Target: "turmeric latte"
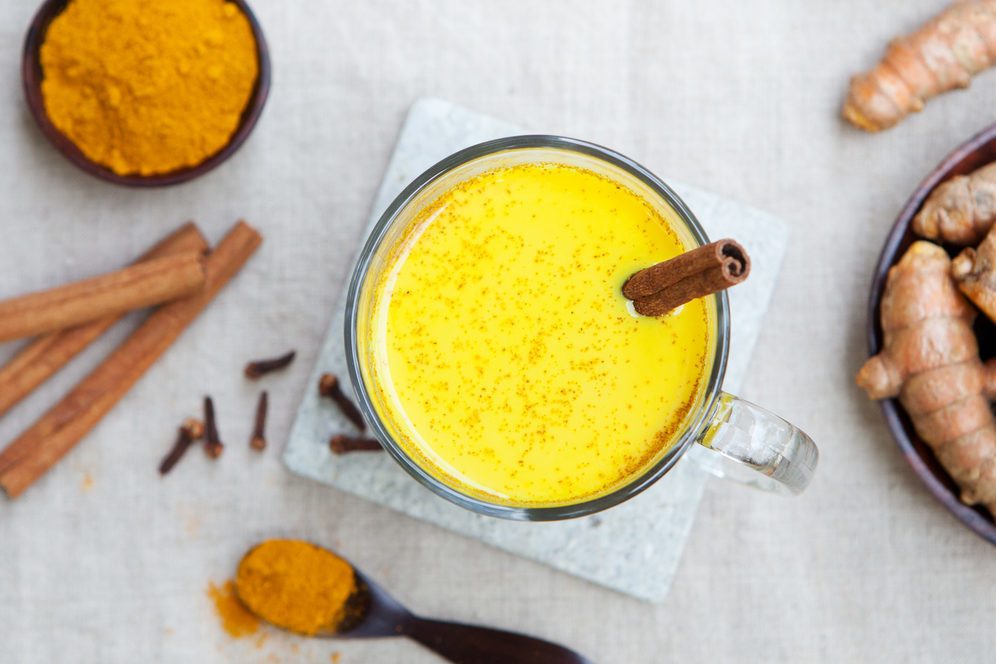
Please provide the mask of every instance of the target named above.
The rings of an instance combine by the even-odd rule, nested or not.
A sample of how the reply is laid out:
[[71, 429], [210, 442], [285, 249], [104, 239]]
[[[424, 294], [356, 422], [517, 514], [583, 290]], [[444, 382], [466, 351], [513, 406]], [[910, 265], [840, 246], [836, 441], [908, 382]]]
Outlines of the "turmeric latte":
[[663, 214], [635, 191], [590, 170], [550, 163], [507, 166], [467, 179], [421, 210], [393, 249], [375, 287], [365, 383], [373, 386], [375, 408], [405, 451], [428, 472], [459, 491], [495, 503], [526, 507], [563, 506], [606, 494], [636, 478], [661, 458], [685, 427], [707, 381], [715, 335], [711, 303], [696, 300], [666, 316], [652, 319], [633, 314], [621, 292], [621, 285], [636, 271], [687, 250]]
[[259, 73], [256, 46], [248, 18], [232, 3], [221, 0], [72, 0], [50, 24], [41, 47], [42, 92], [46, 114], [57, 129], [73, 142], [86, 157], [120, 175], [155, 175], [195, 166], [225, 147], [238, 127]]

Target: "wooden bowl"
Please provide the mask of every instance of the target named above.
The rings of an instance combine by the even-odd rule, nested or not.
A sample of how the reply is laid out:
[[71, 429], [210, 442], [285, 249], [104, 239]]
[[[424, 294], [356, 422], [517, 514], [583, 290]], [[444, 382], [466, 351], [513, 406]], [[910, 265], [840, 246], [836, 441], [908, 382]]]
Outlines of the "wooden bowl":
[[[961, 145], [942, 161], [917, 188], [900, 213], [885, 243], [876, 268], [869, 303], [868, 337], [870, 354], [877, 354], [882, 346], [882, 333], [879, 318], [880, 304], [889, 268], [894, 265], [917, 238], [912, 232], [911, 223], [926, 199], [938, 184], [954, 176], [967, 174], [996, 160], [996, 123]], [[908, 416], [895, 398], [881, 401], [881, 406], [888, 428], [904, 456], [933, 495], [950, 511], [967, 526], [990, 543], [996, 544], [996, 522], [991, 514], [982, 507], [970, 507], [961, 502], [957, 485], [940, 465], [930, 448], [916, 433]], [[996, 356], [996, 327], [983, 313], [977, 317], [975, 328], [979, 341], [981, 355], [984, 360]], [[946, 247], [952, 256], [961, 250], [957, 247]]]
[[45, 136], [66, 158], [85, 172], [112, 183], [134, 187], [154, 187], [178, 184], [199, 177], [222, 163], [238, 150], [252, 131], [264, 107], [270, 89], [271, 69], [268, 49], [261, 27], [245, 0], [231, 0], [248, 18], [255, 39], [259, 67], [257, 79], [237, 129], [226, 146], [199, 164], [166, 173], [148, 176], [136, 175], [120, 175], [86, 157], [75, 144], [52, 124], [45, 111], [41, 90], [43, 75], [40, 58], [40, 49], [49, 25], [65, 8], [70, 0], [45, 0], [34, 17], [25, 40], [22, 59], [22, 77], [27, 102], [31, 112]]

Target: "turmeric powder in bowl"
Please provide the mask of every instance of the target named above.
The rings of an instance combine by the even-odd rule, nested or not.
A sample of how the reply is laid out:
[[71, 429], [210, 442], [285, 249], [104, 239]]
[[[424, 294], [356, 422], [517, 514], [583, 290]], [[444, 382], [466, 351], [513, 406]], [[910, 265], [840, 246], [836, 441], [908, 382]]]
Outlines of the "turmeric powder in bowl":
[[248, 17], [236, 4], [222, 0], [70, 0], [63, 11], [50, 22], [39, 52], [43, 77], [41, 91], [46, 115], [57, 130], [67, 137], [88, 159], [118, 175], [152, 176], [175, 172], [197, 166], [226, 147], [238, 129], [257, 80], [260, 67], [255, 36]]

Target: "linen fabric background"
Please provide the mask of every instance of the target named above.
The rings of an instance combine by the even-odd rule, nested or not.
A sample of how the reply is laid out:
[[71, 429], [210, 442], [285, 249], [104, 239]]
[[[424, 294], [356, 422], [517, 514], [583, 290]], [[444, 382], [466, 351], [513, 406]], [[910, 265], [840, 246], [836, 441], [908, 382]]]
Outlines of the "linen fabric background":
[[[913, 28], [944, 5], [937, 0], [890, 2], [762, 0], [681, 2], [524, 0], [321, 3], [251, 2], [269, 39], [275, 70], [271, 99], [254, 135], [232, 161], [195, 183], [156, 191], [127, 190], [102, 183], [76, 170], [45, 142], [27, 113], [20, 86], [20, 48], [36, 2], [0, 2], [0, 298], [118, 267], [187, 218], [195, 218], [215, 241], [237, 217], [260, 227], [267, 240], [252, 264], [82, 445], [16, 503], [0, 499], [0, 659], [4, 662], [327, 662], [337, 650], [345, 664], [438, 661], [405, 642], [308, 642], [273, 633], [264, 640], [232, 641], [221, 631], [205, 593], [208, 582], [226, 579], [244, 549], [266, 536], [301, 536], [336, 547], [421, 613], [521, 630], [574, 646], [598, 663], [750, 661], [989, 661], [996, 644], [996, 557], [992, 548], [949, 515], [915, 478], [889, 438], [877, 408], [854, 388], [852, 376], [865, 358], [866, 298], [875, 259], [892, 220], [913, 187], [954, 146], [996, 119], [996, 72], [980, 76], [970, 90], [942, 97], [897, 128], [873, 137], [844, 126], [837, 113], [850, 75], [873, 64], [892, 36]], [[712, 481], [669, 598], [660, 606], [647, 605], [291, 475], [278, 456], [321, 338], [404, 115], [415, 98], [434, 95], [535, 130], [576, 136], [614, 147], [654, 170], [775, 214], [791, 224], [791, 245], [742, 394], [807, 429], [822, 449], [821, 469], [808, 493], [785, 500]], [[154, 472], [180, 424], [208, 392], [215, 396], [228, 449], [218, 464], [195, 452], [163, 481]], [[264, 383], [271, 393], [270, 450], [257, 456], [246, 447], [258, 388], [240, 377], [246, 359], [299, 349], [293, 369]], [[35, 419], [128, 331], [124, 325], [0, 422], [0, 440], [9, 440]]]

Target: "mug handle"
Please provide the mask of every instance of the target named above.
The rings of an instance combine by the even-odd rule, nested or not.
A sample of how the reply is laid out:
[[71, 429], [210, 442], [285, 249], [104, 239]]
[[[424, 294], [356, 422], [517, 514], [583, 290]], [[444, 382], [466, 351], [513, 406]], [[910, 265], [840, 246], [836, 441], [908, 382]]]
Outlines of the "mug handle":
[[817, 466], [819, 454], [814, 441], [800, 429], [767, 410], [722, 391], [716, 400], [705, 427], [689, 450], [691, 457], [705, 470], [714, 475], [776, 493], [800, 494], [811, 480]]

